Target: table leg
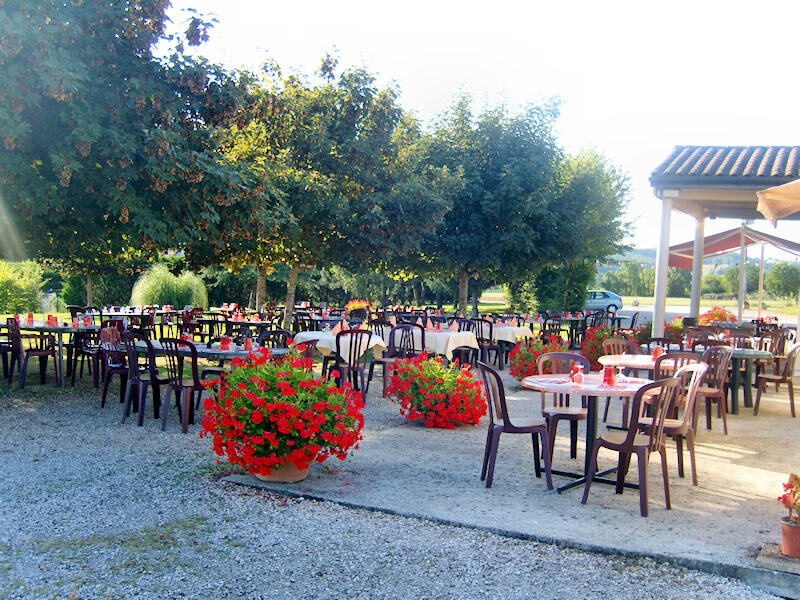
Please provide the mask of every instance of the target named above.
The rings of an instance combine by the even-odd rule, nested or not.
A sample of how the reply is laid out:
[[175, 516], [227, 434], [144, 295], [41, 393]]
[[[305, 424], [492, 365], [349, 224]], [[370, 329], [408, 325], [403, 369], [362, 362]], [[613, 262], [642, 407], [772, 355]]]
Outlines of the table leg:
[[58, 363], [57, 384], [58, 387], [63, 387], [63, 363], [62, 359], [63, 353], [63, 335], [61, 332], [57, 332]]
[[727, 412], [734, 414], [738, 414], [739, 410], [738, 399], [738, 390], [740, 383], [740, 359], [736, 358], [732, 358], [731, 364], [732, 374], [729, 385], [730, 391], [730, 410]]
[[753, 406], [752, 389], [752, 374], [754, 365], [754, 361], [750, 359], [745, 359], [745, 375], [743, 385], [744, 392], [743, 397], [744, 406], [750, 408]]

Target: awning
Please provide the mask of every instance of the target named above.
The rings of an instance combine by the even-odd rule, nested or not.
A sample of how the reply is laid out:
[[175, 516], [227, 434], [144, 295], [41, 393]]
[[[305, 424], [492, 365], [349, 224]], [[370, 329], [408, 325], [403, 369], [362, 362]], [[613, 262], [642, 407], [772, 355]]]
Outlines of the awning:
[[775, 226], [777, 226], [777, 220], [791, 215], [800, 211], [800, 180], [796, 180], [785, 184], [773, 187], [757, 192], [758, 201], [757, 210], [762, 214]]
[[[800, 244], [795, 242], [757, 231], [746, 226], [738, 228], [708, 236], [704, 238], [704, 258], [714, 257], [728, 253], [740, 247], [740, 233], [744, 228], [744, 245], [748, 246], [764, 242], [783, 250], [800, 256]], [[692, 269], [693, 261], [694, 242], [690, 241], [670, 247], [668, 266], [686, 269]]]

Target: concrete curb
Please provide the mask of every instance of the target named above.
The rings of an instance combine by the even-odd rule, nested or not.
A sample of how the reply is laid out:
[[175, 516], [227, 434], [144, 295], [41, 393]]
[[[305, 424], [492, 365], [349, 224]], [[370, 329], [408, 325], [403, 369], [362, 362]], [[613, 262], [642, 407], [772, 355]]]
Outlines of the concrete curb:
[[275, 484], [261, 481], [250, 475], [230, 475], [221, 479], [221, 481], [247, 486], [294, 498], [301, 498], [334, 503], [349, 508], [355, 508], [410, 518], [424, 520], [443, 525], [472, 529], [512, 538], [556, 545], [563, 547], [610, 556], [622, 556], [628, 558], [637, 558], [646, 557], [658, 562], [672, 564], [725, 577], [737, 579], [749, 585], [776, 595], [795, 600], [800, 600], [800, 575], [766, 568], [746, 566], [680, 556], [649, 552], [635, 552], [615, 547], [560, 539], [556, 537], [526, 533], [509, 529], [469, 524], [450, 519], [445, 519], [424, 514], [397, 510], [384, 507], [347, 501], [320, 494], [316, 494], [288, 489], [285, 484]]

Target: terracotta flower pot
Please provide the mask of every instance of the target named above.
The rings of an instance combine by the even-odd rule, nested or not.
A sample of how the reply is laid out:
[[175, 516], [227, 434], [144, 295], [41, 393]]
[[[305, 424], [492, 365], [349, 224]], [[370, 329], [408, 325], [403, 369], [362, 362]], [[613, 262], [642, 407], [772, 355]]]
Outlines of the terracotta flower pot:
[[297, 482], [306, 479], [311, 467], [311, 463], [306, 469], [300, 469], [294, 464], [290, 462], [286, 462], [273, 470], [271, 474], [267, 475], [255, 474], [255, 477], [263, 481], [273, 482], [288, 483]]
[[788, 518], [782, 518], [782, 545], [781, 549], [783, 555], [793, 558], [800, 558], [800, 524], [794, 523], [789, 521]]

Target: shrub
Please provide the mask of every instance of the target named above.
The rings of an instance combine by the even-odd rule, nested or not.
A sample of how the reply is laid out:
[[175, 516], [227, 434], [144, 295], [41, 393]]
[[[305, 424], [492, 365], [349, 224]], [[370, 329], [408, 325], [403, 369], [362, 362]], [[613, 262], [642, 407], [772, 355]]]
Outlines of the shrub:
[[424, 352], [417, 357], [397, 360], [386, 392], [401, 404], [401, 414], [412, 421], [423, 419], [426, 427], [436, 427], [454, 429], [457, 423], [476, 425], [487, 411], [486, 399], [482, 389], [482, 384], [477, 380], [467, 366], [461, 368], [455, 363], [445, 366], [441, 357], [430, 359]]
[[348, 384], [341, 388], [326, 380], [315, 378], [311, 370], [313, 359], [300, 356], [300, 346], [281, 359], [272, 359], [270, 349], [264, 348], [250, 354], [248, 360], [234, 358], [232, 371], [221, 379], [205, 382], [208, 387], [219, 385], [219, 393], [206, 399], [202, 436], [212, 435], [214, 452], [253, 473], [265, 476], [284, 463], [292, 463], [299, 469], [306, 469], [313, 461], [322, 462], [333, 455], [343, 461], [360, 440], [364, 422], [362, 411], [364, 405], [360, 392], [354, 392]]
[[205, 285], [200, 277], [187, 271], [176, 277], [165, 264], [156, 264], [144, 273], [134, 284], [129, 304], [136, 305], [171, 305], [179, 308], [186, 305], [199, 306], [207, 306], [207, 295]]
[[32, 261], [10, 263], [4, 260], [0, 260], [0, 312], [8, 313], [39, 312], [41, 302], [41, 271], [39, 265]]
[[522, 341], [516, 344], [509, 354], [510, 374], [520, 380], [526, 377], [538, 374], [537, 365], [538, 357], [547, 352], [562, 352], [567, 350], [564, 342], [562, 338], [555, 336], [551, 336], [547, 343], [543, 343], [540, 339], [535, 338], [527, 342]]

